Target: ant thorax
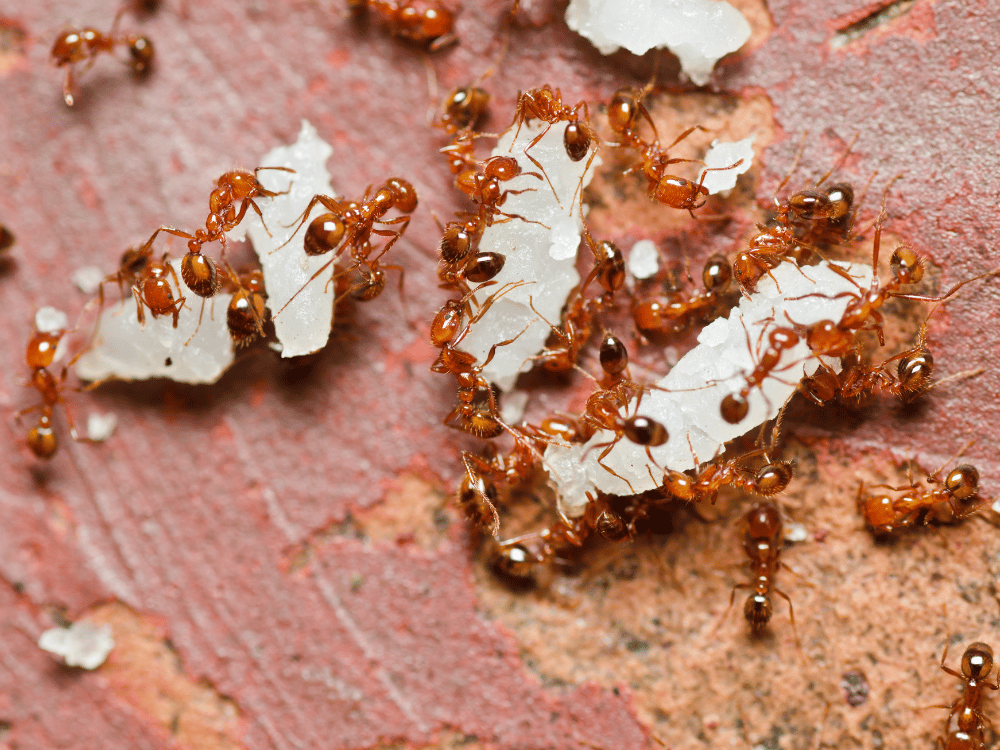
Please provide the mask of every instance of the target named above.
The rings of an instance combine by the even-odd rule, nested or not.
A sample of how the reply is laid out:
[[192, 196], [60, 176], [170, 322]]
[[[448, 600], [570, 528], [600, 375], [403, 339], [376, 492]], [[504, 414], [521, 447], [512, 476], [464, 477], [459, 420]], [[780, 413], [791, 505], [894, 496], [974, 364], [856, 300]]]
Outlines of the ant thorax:
[[109, 304], [100, 312], [91, 346], [78, 360], [75, 367], [76, 374], [81, 380], [96, 381], [108, 379], [139, 380], [161, 377], [192, 384], [214, 383], [234, 361], [234, 350], [226, 320], [226, 310], [232, 294], [219, 293], [210, 299], [199, 298], [185, 285], [181, 275], [181, 258], [176, 258], [168, 262], [176, 274], [176, 288], [172, 274], [168, 281], [177, 300], [184, 299], [178, 314], [176, 328], [171, 315], [154, 316], [146, 311], [144, 323], [140, 323], [136, 315], [135, 303], [131, 295], [116, 304]]
[[[482, 373], [483, 377], [504, 390], [510, 390], [519, 373], [532, 367], [531, 357], [542, 351], [551, 332], [550, 323], [558, 325], [563, 307], [570, 292], [580, 281], [575, 265], [582, 232], [581, 195], [599, 162], [592, 145], [590, 155], [578, 161], [569, 158], [564, 142], [565, 121], [554, 124], [533, 120], [511, 129], [501, 136], [492, 156], [512, 156], [521, 168], [520, 176], [501, 182], [503, 191], [509, 191], [492, 223], [484, 229], [479, 245], [480, 252], [491, 251], [505, 256], [505, 265], [493, 280], [497, 284], [481, 292], [473, 304], [479, 304], [493, 291], [509, 283], [526, 282], [496, 300], [491, 309], [475, 325], [463, 341], [460, 348], [484, 362], [491, 347], [498, 342], [517, 337], [513, 343], [497, 349], [494, 358]], [[538, 142], [530, 144], [544, 132]]]
[[[261, 172], [261, 178], [268, 188], [284, 194], [259, 202], [266, 228], [257, 215], [249, 211], [238, 229], [230, 234], [231, 239], [242, 239], [245, 233], [251, 241], [261, 264], [276, 336], [281, 344], [281, 357], [296, 357], [317, 351], [326, 345], [332, 326], [335, 294], [332, 282], [335, 265], [330, 263], [315, 279], [309, 280], [330, 261], [330, 255], [309, 256], [304, 252], [303, 238], [308, 222], [300, 223], [301, 215], [315, 194], [336, 196], [326, 164], [334, 149], [319, 137], [316, 129], [304, 120], [297, 141], [292, 145], [275, 147], [261, 159], [261, 166], [292, 168], [295, 174], [277, 171]], [[311, 210], [312, 217], [325, 213], [326, 209], [320, 204]]]
[[[704, 328], [698, 337], [698, 345], [684, 356], [653, 389], [642, 394], [638, 407], [634, 398], [621, 413], [624, 418], [638, 413], [662, 423], [671, 437], [664, 445], [650, 449], [657, 465], [650, 464], [646, 447], [621, 439], [598, 464], [599, 451], [589, 449], [613, 439], [613, 433], [600, 431], [586, 444], [567, 447], [550, 446], [543, 458], [560, 500], [560, 510], [573, 518], [585, 510], [588, 495], [599, 491], [615, 495], [628, 495], [655, 489], [660, 484], [665, 469], [684, 471], [709, 460], [722, 453], [727, 443], [775, 417], [796, 390], [800, 380], [815, 371], [820, 362], [803, 340], [783, 351], [780, 360], [760, 386], [749, 389], [747, 417], [732, 425], [720, 416], [720, 404], [727, 395], [740, 393], [747, 385], [747, 377], [759, 363], [771, 330], [793, 324], [806, 326], [825, 319], [839, 320], [853, 295], [871, 283], [871, 268], [862, 264], [837, 264], [853, 278], [856, 285], [825, 263], [800, 269], [791, 262], [783, 262], [762, 278], [754, 294], [742, 300], [726, 319], [719, 319]], [[839, 361], [823, 358], [830, 367], [839, 368]]]

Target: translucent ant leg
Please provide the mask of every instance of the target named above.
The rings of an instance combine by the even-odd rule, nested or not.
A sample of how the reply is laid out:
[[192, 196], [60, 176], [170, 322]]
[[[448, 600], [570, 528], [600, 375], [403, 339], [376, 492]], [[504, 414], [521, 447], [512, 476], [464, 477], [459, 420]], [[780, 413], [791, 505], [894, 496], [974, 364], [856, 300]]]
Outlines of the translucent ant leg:
[[479, 483], [476, 481], [478, 477], [470, 465], [470, 461], [478, 464], [479, 468], [487, 472], [492, 473], [492, 467], [477, 456], [468, 452], [463, 451], [462, 456], [462, 461], [465, 466], [467, 475], [469, 479], [469, 485], [482, 499], [490, 510], [493, 517], [493, 522], [491, 530], [491, 534], [495, 539], [499, 540], [499, 535], [500, 521], [499, 514], [494, 504], [479, 487]]

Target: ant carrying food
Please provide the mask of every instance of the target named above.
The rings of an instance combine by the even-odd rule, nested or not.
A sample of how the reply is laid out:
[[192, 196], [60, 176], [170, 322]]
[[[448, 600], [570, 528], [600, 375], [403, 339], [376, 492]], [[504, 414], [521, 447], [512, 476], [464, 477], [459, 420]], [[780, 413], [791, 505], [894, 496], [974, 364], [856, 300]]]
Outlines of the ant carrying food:
[[69, 106], [74, 106], [73, 88], [76, 65], [85, 62], [84, 70], [89, 69], [100, 55], [105, 53], [112, 54], [117, 47], [126, 47], [129, 56], [128, 63], [135, 73], [143, 74], [149, 70], [154, 57], [154, 46], [147, 36], [130, 34], [117, 36], [118, 23], [126, 8], [121, 8], [116, 15], [109, 32], [105, 34], [93, 28], [72, 29], [62, 32], [56, 40], [50, 54], [52, 63], [57, 67], [67, 68], [63, 91], [65, 103]]
[[[897, 497], [881, 494], [868, 494], [863, 481], [859, 486], [856, 501], [859, 513], [875, 534], [889, 534], [911, 526], [922, 520], [925, 526], [934, 507], [947, 503], [954, 520], [962, 520], [973, 514], [984, 503], [979, 494], [979, 471], [971, 464], [962, 464], [952, 469], [942, 481], [939, 476], [947, 464], [954, 459], [950, 459], [936, 471], [926, 477], [926, 481], [935, 487], [926, 491], [911, 478], [908, 486], [869, 485], [869, 489], [883, 488], [904, 493]], [[969, 443], [953, 458], [957, 458], [971, 443]]]
[[994, 665], [993, 649], [987, 644], [982, 642], [974, 642], [967, 647], [961, 659], [961, 673], [945, 665], [948, 652], [947, 642], [940, 663], [941, 670], [965, 683], [963, 694], [950, 705], [939, 705], [931, 707], [949, 710], [949, 716], [945, 726], [945, 736], [937, 740], [937, 746], [943, 750], [986, 750], [987, 745], [984, 736], [984, 724], [991, 723], [981, 710], [985, 687], [995, 691], [1000, 689], [1000, 671], [994, 684], [988, 681]]

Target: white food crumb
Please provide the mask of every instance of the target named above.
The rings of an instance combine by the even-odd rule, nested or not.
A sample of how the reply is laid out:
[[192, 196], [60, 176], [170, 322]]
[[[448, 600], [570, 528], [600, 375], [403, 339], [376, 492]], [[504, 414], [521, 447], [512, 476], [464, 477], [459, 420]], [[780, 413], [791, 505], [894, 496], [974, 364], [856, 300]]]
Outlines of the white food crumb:
[[[702, 184], [710, 194], [715, 194], [735, 187], [738, 176], [748, 171], [753, 161], [754, 153], [752, 146], [755, 140], [755, 136], [751, 136], [745, 139], [735, 142], [721, 142], [715, 139], [704, 158], [705, 167], [699, 175], [699, 180], [704, 176]], [[721, 169], [737, 163], [742, 159], [742, 163], [731, 169]], [[704, 172], [708, 168], [720, 169], [719, 171]]]
[[52, 333], [66, 330], [68, 327], [68, 317], [66, 313], [53, 307], [47, 306], [39, 309], [35, 315], [35, 326], [38, 331], [44, 333]]
[[39, 637], [38, 645], [41, 649], [62, 657], [68, 666], [78, 666], [84, 669], [93, 670], [103, 664], [114, 646], [111, 625], [98, 625], [85, 621], [79, 621], [66, 628], [58, 627], [47, 630]]
[[118, 420], [117, 415], [111, 412], [104, 414], [94, 412], [88, 415], [87, 428], [88, 438], [93, 441], [103, 442], [110, 438], [114, 432], [118, 424]]
[[[283, 358], [300, 356], [317, 351], [325, 346], [332, 327], [334, 304], [334, 289], [330, 281], [334, 274], [333, 252], [318, 256], [309, 256], [304, 252], [303, 239], [308, 222], [296, 233], [303, 212], [311, 199], [318, 194], [336, 198], [326, 165], [334, 149], [319, 137], [315, 127], [303, 119], [298, 139], [294, 144], [274, 148], [261, 159], [261, 166], [294, 168], [295, 174], [274, 170], [265, 170], [258, 173], [258, 179], [269, 190], [289, 193], [258, 201], [267, 229], [256, 214], [250, 210], [239, 228], [230, 235], [235, 238], [249, 236], [261, 264], [276, 336], [282, 344], [281, 354]], [[327, 209], [317, 202], [309, 217], [326, 213]], [[310, 282], [310, 278], [328, 263], [326, 268]]]
[[800, 523], [792, 523], [785, 526], [784, 538], [789, 542], [796, 543], [805, 541], [808, 537], [808, 533], [805, 526]]
[[214, 383], [234, 361], [233, 347], [226, 320], [226, 312], [232, 295], [219, 293], [208, 299], [199, 298], [185, 285], [180, 272], [180, 258], [169, 262], [176, 272], [179, 288], [179, 297], [186, 297], [178, 318], [178, 327], [174, 329], [172, 313], [155, 317], [145, 308], [145, 327], [138, 322], [135, 303], [131, 295], [117, 304], [105, 308], [100, 314], [92, 347], [81, 356], [76, 365], [76, 373], [81, 380], [94, 381], [112, 378], [134, 380], [162, 377], [185, 383]]
[[509, 194], [501, 211], [528, 219], [499, 220], [484, 230], [478, 250], [497, 252], [505, 256], [505, 266], [494, 279], [497, 283], [474, 296], [478, 304], [507, 283], [528, 282], [497, 298], [487, 313], [472, 328], [459, 348], [476, 356], [481, 364], [494, 344], [518, 336], [515, 342], [497, 349], [493, 361], [481, 372], [486, 379], [506, 391], [512, 387], [519, 373], [532, 368], [531, 358], [543, 349], [552, 329], [532, 309], [554, 325], [559, 325], [562, 308], [570, 292], [581, 281], [574, 265], [582, 231], [580, 195], [600, 161], [589, 154], [578, 162], [570, 160], [564, 145], [565, 121], [549, 127], [547, 122], [534, 121], [522, 125], [515, 141], [515, 127], [502, 134], [492, 155], [512, 155], [525, 172], [542, 173], [523, 151], [546, 127], [549, 131], [530, 150], [531, 155], [543, 166], [550, 182], [525, 174], [503, 183], [503, 190], [526, 190], [523, 194]]
[[[719, 319], [702, 329], [697, 346], [682, 357], [666, 376], [655, 384], [660, 388], [643, 394], [638, 412], [661, 423], [669, 432], [669, 441], [650, 450], [659, 467], [680, 471], [694, 468], [697, 462], [709, 461], [722, 451], [726, 443], [775, 417], [802, 378], [814, 372], [819, 363], [803, 340], [786, 351], [762, 387], [750, 389], [748, 416], [738, 424], [730, 424], [721, 417], [720, 406], [724, 396], [739, 392], [767, 344], [768, 331], [774, 327], [789, 325], [786, 314], [797, 324], [805, 326], [827, 319], [839, 320], [858, 287], [828, 267], [826, 262], [801, 269], [786, 261], [761, 278], [751, 299], [743, 298], [727, 319]], [[629, 482], [612, 475], [596, 461], [604, 448], [587, 449], [614, 439], [614, 433], [602, 429], [585, 446], [550, 446], [543, 457], [559, 498], [559, 508], [570, 517], [582, 514], [587, 502], [587, 494], [598, 490], [618, 496], [656, 489], [664, 471], [649, 463], [645, 448], [622, 438], [602, 461]], [[839, 263], [865, 290], [871, 282], [870, 266]], [[631, 416], [637, 410], [633, 401], [623, 417]]]
[[638, 279], [647, 279], [655, 276], [659, 269], [659, 258], [656, 246], [651, 240], [640, 240], [634, 244], [628, 257], [628, 269], [632, 276]]
[[101, 269], [95, 266], [84, 266], [74, 271], [72, 275], [72, 280], [79, 290], [84, 293], [90, 295], [96, 294], [105, 275]]
[[652, 48], [667, 48], [679, 58], [683, 72], [697, 85], [706, 84], [717, 61], [728, 53], [738, 50], [749, 38], [751, 29], [746, 19], [732, 5], [722, 0], [594, 0], [571, 0], [566, 12], [567, 25], [590, 41], [606, 56], [623, 47], [637, 55], [642, 55]]

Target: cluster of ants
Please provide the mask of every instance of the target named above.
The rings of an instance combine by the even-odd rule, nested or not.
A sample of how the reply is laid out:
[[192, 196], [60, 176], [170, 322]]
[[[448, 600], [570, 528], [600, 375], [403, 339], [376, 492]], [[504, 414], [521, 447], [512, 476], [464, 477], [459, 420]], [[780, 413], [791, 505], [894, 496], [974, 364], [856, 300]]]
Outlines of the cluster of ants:
[[[457, 186], [476, 207], [445, 226], [439, 248], [441, 285], [458, 295], [444, 304], [431, 325], [430, 342], [440, 350], [431, 370], [456, 377], [458, 404], [445, 416], [444, 423], [488, 442], [482, 453], [462, 452], [464, 474], [455, 499], [472, 527], [484, 539], [491, 569], [515, 587], [534, 586], [547, 568], [572, 565], [590, 543], [629, 541], [655, 524], [655, 515], [676, 503], [714, 503], [725, 486], [759, 497], [744, 515], [743, 543], [750, 565], [750, 581], [734, 586], [730, 608], [739, 589], [751, 589], [743, 613], [755, 631], [771, 620], [773, 593], [786, 599], [794, 628], [790, 597], [774, 585], [783, 543], [782, 516], [774, 499], [793, 479], [793, 465], [776, 457], [782, 409], [766, 442], [766, 428], [750, 449], [734, 448], [685, 472], [662, 467], [657, 490], [626, 496], [589, 494], [581, 514], [570, 516], [557, 504], [554, 521], [540, 531], [502, 539], [500, 510], [519, 493], [539, 493], [548, 446], [584, 444], [600, 435], [586, 450], [602, 450], [598, 465], [624, 480], [601, 460], [623, 439], [644, 447], [652, 465], [657, 466], [649, 450], [668, 442], [668, 428], [642, 411], [642, 395], [659, 387], [630, 378], [628, 349], [620, 337], [597, 321], [627, 301], [637, 342], [658, 342], [729, 313], [741, 295], [752, 296], [759, 282], [783, 262], [805, 269], [864, 236], [855, 230], [859, 200], [848, 183], [826, 184], [836, 165], [813, 186], [778, 200], [796, 165], [776, 190], [772, 220], [761, 225], [732, 262], [720, 255], [709, 256], [703, 269], [703, 291], [664, 290], [655, 280], [629, 289], [623, 253], [612, 241], [595, 241], [585, 228], [583, 238], [593, 257], [593, 267], [571, 294], [545, 348], [531, 359], [536, 368], [553, 373], [583, 372], [595, 385], [581, 414], [555, 413], [533, 423], [510, 424], [502, 418], [500, 391], [482, 375], [498, 350], [514, 339], [496, 342], [482, 361], [458, 347], [496, 301], [525, 280], [489, 289], [507, 259], [495, 252], [479, 252], [479, 239], [492, 223], [531, 219], [503, 211], [507, 195], [526, 191], [504, 190], [504, 183], [524, 173], [514, 157], [475, 158], [472, 145], [483, 135], [473, 130], [490, 98], [483, 89], [471, 87], [456, 90], [447, 98], [440, 124], [453, 138], [443, 149]], [[755, 345], [746, 337], [756, 360], [742, 387], [721, 400], [718, 413], [727, 423], [740, 424], [748, 415], [750, 393], [783, 371], [782, 354], [802, 341], [819, 367], [798, 385], [799, 392], [819, 406], [887, 395], [909, 403], [937, 384], [925, 320], [915, 345], [882, 360], [872, 358], [873, 338], [884, 347], [882, 306], [892, 298], [942, 304], [973, 279], [964, 280], [937, 297], [906, 291], [924, 277], [921, 259], [906, 245], [892, 250], [889, 280], [880, 280], [878, 270], [885, 202], [875, 224], [871, 284], [864, 287], [836, 263], [829, 266], [854, 285], [841, 318], [802, 326], [792, 320], [772, 321]], [[633, 151], [640, 161], [628, 171], [642, 171], [649, 197], [664, 206], [694, 213], [708, 201], [704, 170], [697, 182], [670, 173], [673, 164], [694, 160], [671, 157], [671, 151], [697, 128], [688, 129], [664, 148], [643, 100], [649, 89], [617, 91], [606, 108], [615, 141], [604, 145]], [[857, 509], [875, 534], [891, 534], [949, 512], [952, 520], [967, 518], [982, 505], [976, 468], [963, 463], [940, 478], [944, 468], [927, 477], [926, 486], [915, 482], [874, 494], [872, 486], [858, 488]], [[559, 92], [546, 86], [519, 94], [512, 129], [536, 119], [549, 127], [565, 122], [565, 150], [570, 161], [582, 160], [600, 140], [589, 119], [588, 104], [564, 105]], [[600, 331], [598, 378], [577, 363], [595, 330]], [[524, 155], [538, 170], [539, 185], [547, 178], [543, 165], [530, 154], [541, 135], [524, 148]], [[511, 450], [501, 451], [494, 441], [506, 433], [512, 440]], [[968, 708], [961, 731], [975, 733]]]
[[[496, 223], [532, 220], [504, 210], [508, 196], [553, 186], [543, 165], [531, 152], [552, 126], [561, 125], [566, 156], [571, 162], [592, 161], [600, 144], [633, 153], [650, 200], [694, 216], [707, 203], [706, 175], [741, 165], [704, 169], [698, 182], [673, 174], [675, 165], [696, 160], [672, 157], [672, 151], [699, 127], [688, 128], [664, 147], [644, 100], [651, 88], [618, 90], [605, 107], [613, 141], [602, 143], [585, 101], [571, 106], [548, 84], [519, 94], [511, 128], [539, 120], [547, 126], [522, 152], [535, 171], [526, 172], [515, 156], [478, 157], [474, 147], [485, 134], [475, 131], [491, 100], [486, 90], [472, 84], [448, 95], [439, 123], [452, 140], [441, 149], [456, 186], [474, 205], [441, 228], [439, 280], [453, 294], [431, 322], [430, 341], [440, 352], [430, 369], [456, 378], [457, 401], [443, 423], [488, 442], [482, 453], [461, 452], [464, 475], [455, 497], [472, 528], [486, 539], [490, 567], [514, 585], [534, 585], [545, 566], [570, 565], [592, 542], [627, 542], [655, 525], [657, 515], [679, 502], [714, 504], [724, 487], [757, 496], [743, 519], [743, 544], [749, 561], [750, 579], [733, 587], [730, 608], [739, 589], [750, 589], [743, 612], [752, 629], [765, 628], [772, 616], [772, 594], [786, 599], [794, 628], [791, 598], [775, 585], [784, 537], [781, 511], [774, 499], [791, 484], [794, 465], [777, 457], [781, 417], [748, 448], [735, 447], [685, 472], [661, 467], [657, 490], [621, 497], [597, 491], [575, 516], [557, 509], [553, 523], [538, 531], [502, 540], [500, 510], [521, 489], [539, 484], [548, 446], [592, 443], [587, 450], [601, 450], [597, 465], [618, 477], [603, 461], [622, 439], [643, 447], [655, 467], [651, 450], [668, 442], [668, 427], [642, 412], [642, 396], [659, 386], [632, 380], [628, 346], [602, 321], [627, 304], [637, 343], [661, 342], [726, 314], [782, 262], [806, 268], [862, 238], [856, 229], [859, 200], [849, 183], [826, 184], [836, 165], [813, 186], [778, 200], [796, 165], [776, 189], [772, 217], [731, 260], [714, 254], [704, 262], [701, 290], [664, 289], [661, 277], [628, 286], [624, 253], [612, 242], [583, 234], [594, 264], [568, 299], [544, 349], [530, 359], [545, 373], [583, 372], [595, 385], [581, 414], [552, 414], [534, 423], [511, 424], [502, 417], [500, 391], [483, 374], [497, 351], [515, 339], [495, 342], [482, 362], [460, 346], [497, 300], [527, 281], [496, 284], [507, 259], [498, 252], [479, 249], [485, 231]], [[874, 227], [871, 283], [866, 289], [836, 265], [829, 266], [855, 285], [841, 318], [807, 325], [775, 320], [750, 348], [756, 359], [742, 386], [719, 402], [719, 415], [734, 425], [747, 419], [750, 393], [781, 373], [783, 353], [804, 341], [819, 367], [797, 385], [804, 397], [819, 406], [885, 395], [909, 403], [943, 381], [935, 381], [926, 320], [913, 347], [881, 360], [872, 357], [873, 337], [884, 347], [882, 306], [892, 298], [942, 304], [970, 282], [999, 272], [968, 278], [937, 297], [905, 291], [924, 277], [922, 261], [905, 245], [892, 250], [888, 281], [877, 277], [885, 202]], [[257, 178], [262, 169], [293, 171], [282, 166], [225, 172], [211, 193], [205, 226], [192, 232], [164, 225], [122, 256], [118, 270], [102, 278], [96, 303], [104, 307], [104, 284], [118, 284], [124, 301], [131, 293], [138, 318], [168, 316], [176, 329], [182, 308], [193, 303], [182, 292], [177, 270], [190, 293], [207, 301], [221, 291], [232, 294], [226, 323], [237, 348], [264, 336], [269, 313], [261, 271], [235, 272], [226, 259], [226, 235], [239, 226], [251, 208], [264, 221], [257, 201], [283, 194], [266, 189]], [[335, 301], [348, 296], [368, 302], [385, 290], [387, 269], [404, 270], [380, 261], [403, 234], [417, 205], [417, 192], [405, 178], [392, 177], [357, 201], [314, 195], [298, 222], [306, 256], [332, 256], [306, 283], [333, 267]], [[953, 520], [969, 517], [982, 505], [977, 469], [961, 463], [941, 478], [947, 463], [919, 485], [857, 488], [857, 510], [875, 534], [892, 534], [946, 514]], [[133, 71], [148, 72], [155, 52], [148, 37], [117, 32], [123, 6], [106, 35], [90, 27], [62, 32], [52, 48], [52, 63], [66, 69], [63, 97], [72, 106], [75, 75], [103, 54], [125, 49]], [[63, 397], [71, 361], [57, 374], [50, 372], [66, 330], [37, 330], [29, 340], [25, 360], [42, 403], [18, 413], [41, 412], [26, 441], [35, 456], [49, 459], [59, 447], [51, 416]], [[453, 41], [454, 15], [437, 0], [347, 0], [353, 15], [375, 14], [400, 38], [436, 49]], [[965, 650], [960, 672], [940, 666], [966, 683], [965, 693], [950, 709], [947, 748], [983, 748], [982, 688], [1000, 689], [987, 681], [994, 665], [991, 647], [977, 642]], [[153, 251], [160, 232], [187, 240], [187, 251], [177, 265]], [[599, 378], [578, 364], [597, 330]], [[537, 177], [538, 186], [514, 191], [505, 185], [520, 175]], [[0, 252], [13, 245], [13, 234], [0, 225]], [[216, 241], [223, 248], [217, 260], [202, 251]], [[509, 435], [513, 446], [504, 453], [493, 441]], [[70, 435], [81, 439], [69, 414]], [[309, 219], [318, 204], [325, 212]]]

